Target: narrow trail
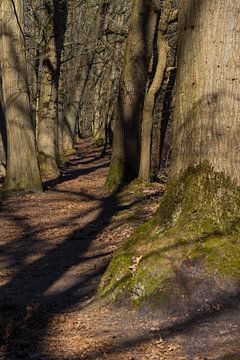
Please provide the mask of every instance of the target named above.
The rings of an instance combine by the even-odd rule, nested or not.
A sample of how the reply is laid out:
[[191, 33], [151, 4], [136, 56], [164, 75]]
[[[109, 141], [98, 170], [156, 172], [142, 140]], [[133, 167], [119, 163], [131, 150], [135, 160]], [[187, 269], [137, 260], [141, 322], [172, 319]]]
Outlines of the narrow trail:
[[139, 223], [154, 213], [158, 205], [158, 199], [163, 190], [161, 185], [148, 189], [140, 194], [133, 191], [129, 196], [124, 198], [116, 194], [109, 195], [104, 192], [103, 187], [108, 169], [109, 157], [100, 157], [100, 150], [91, 145], [88, 140], [83, 140], [79, 147], [76, 155], [69, 157], [69, 164], [59, 179], [46, 182], [44, 194], [17, 194], [1, 197], [0, 209], [0, 359], [9, 360], [20, 359], [55, 360], [100, 359], [190, 359], [240, 360], [239, 327], [239, 304], [220, 313], [216, 312], [194, 322], [176, 327], [170, 318], [168, 324], [164, 324], [158, 319], [141, 316], [123, 309], [117, 309], [113, 312], [109, 307], [98, 309], [88, 306], [95, 294], [101, 277], [114, 252]]

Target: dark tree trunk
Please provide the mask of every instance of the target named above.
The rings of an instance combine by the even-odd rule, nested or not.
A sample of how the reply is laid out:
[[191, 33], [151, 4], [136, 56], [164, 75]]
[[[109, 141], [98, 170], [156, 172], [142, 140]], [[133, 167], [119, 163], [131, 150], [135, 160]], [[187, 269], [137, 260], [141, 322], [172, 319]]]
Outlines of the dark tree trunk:
[[110, 190], [115, 188], [121, 183], [136, 178], [139, 170], [140, 138], [141, 117], [149, 66], [157, 20], [157, 14], [154, 10], [151, 2], [145, 0], [141, 0], [134, 3], [131, 26], [128, 37], [123, 71], [120, 82], [120, 86], [116, 112], [116, 116], [113, 143], [113, 150], [111, 163], [106, 185]]

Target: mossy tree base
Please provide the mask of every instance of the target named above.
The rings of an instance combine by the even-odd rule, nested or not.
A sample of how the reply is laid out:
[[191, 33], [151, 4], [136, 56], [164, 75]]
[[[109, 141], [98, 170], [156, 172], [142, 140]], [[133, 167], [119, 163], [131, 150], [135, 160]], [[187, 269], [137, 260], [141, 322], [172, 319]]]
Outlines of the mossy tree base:
[[120, 158], [115, 158], [113, 162], [113, 158], [109, 169], [109, 170], [107, 178], [105, 185], [105, 187], [109, 192], [113, 192], [116, 191], [121, 184], [125, 182], [125, 163]]
[[138, 228], [135, 233], [122, 247], [113, 258], [102, 280], [99, 290], [99, 299], [112, 302], [122, 302], [144, 308], [148, 307], [166, 313], [197, 315], [199, 312], [206, 311], [216, 304], [229, 300], [240, 291], [240, 191], [230, 180], [225, 178], [223, 174], [217, 173], [207, 164], [202, 164], [196, 167], [188, 169], [184, 174], [168, 185], [166, 193], [162, 201], [158, 212], [154, 218]]
[[18, 181], [13, 181], [16, 179], [9, 179], [7, 176], [4, 180], [2, 191], [4, 193], [8, 193], [13, 192], [11, 193], [20, 192], [42, 192], [42, 185], [41, 180], [38, 175], [34, 178], [28, 179], [30, 178], [26, 177], [18, 178]]
[[137, 175], [134, 171], [130, 169], [129, 164], [120, 157], [115, 156], [114, 160], [113, 157], [111, 163], [109, 170], [107, 178], [105, 185], [105, 187], [109, 192], [113, 192], [117, 190], [123, 186], [128, 184], [135, 179], [139, 185], [142, 181], [137, 179]]
[[40, 153], [39, 156], [39, 161], [40, 171], [43, 178], [52, 179], [57, 178], [60, 174], [60, 172], [55, 158], [50, 157], [43, 153]]
[[94, 138], [93, 142], [95, 146], [100, 147], [104, 146], [105, 142], [105, 138], [103, 137], [97, 137], [95, 138]]

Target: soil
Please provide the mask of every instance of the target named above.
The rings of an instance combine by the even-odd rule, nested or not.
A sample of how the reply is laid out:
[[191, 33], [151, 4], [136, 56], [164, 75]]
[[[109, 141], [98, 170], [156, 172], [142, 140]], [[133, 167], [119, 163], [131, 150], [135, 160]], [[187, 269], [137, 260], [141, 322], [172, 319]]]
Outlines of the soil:
[[154, 184], [139, 191], [131, 189], [121, 194], [116, 193], [109, 195], [103, 190], [109, 163], [109, 156], [101, 157], [101, 149], [95, 147], [87, 140], [83, 140], [75, 155], [69, 157], [69, 161], [60, 178], [44, 183], [45, 192], [37, 194], [15, 194], [2, 196], [0, 207], [1, 216], [0, 221], [0, 360], [28, 359], [45, 360], [115, 359], [134, 360], [143, 359], [202, 360], [206, 359], [227, 360], [240, 360], [240, 304], [238, 300], [229, 307], [212, 309], [212, 311], [193, 320], [187, 320], [183, 315], [183, 321], [176, 323], [174, 317], [164, 321], [152, 314], [140, 314], [134, 310], [106, 306], [96, 307], [94, 301], [98, 285], [113, 253], [132, 232], [134, 228], [155, 212], [164, 189], [163, 184]]

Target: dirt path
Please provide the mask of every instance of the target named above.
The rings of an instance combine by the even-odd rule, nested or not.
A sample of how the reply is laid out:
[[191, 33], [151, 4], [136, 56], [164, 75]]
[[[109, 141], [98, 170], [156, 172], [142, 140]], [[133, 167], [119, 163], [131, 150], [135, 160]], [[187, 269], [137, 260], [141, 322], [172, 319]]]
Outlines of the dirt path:
[[100, 151], [92, 146], [87, 140], [82, 142], [77, 155], [71, 157], [67, 169], [60, 179], [45, 184], [46, 191], [41, 194], [21, 194], [1, 198], [0, 216], [0, 340], [1, 344], [0, 359], [74, 360], [81, 359], [196, 359], [240, 360], [239, 304], [220, 312], [215, 312], [192, 323], [184, 323], [179, 326], [174, 325], [172, 318], [165, 325], [158, 319], [141, 317], [132, 312], [119, 309], [114, 312], [107, 308], [97, 309], [88, 306], [96, 292], [99, 281], [114, 251], [139, 223], [155, 212], [158, 205], [158, 198], [162, 191], [162, 186], [154, 186], [139, 193], [130, 192], [129, 197], [121, 198], [114, 193], [111, 197], [103, 192], [103, 185], [106, 177], [109, 157], [101, 158]]

